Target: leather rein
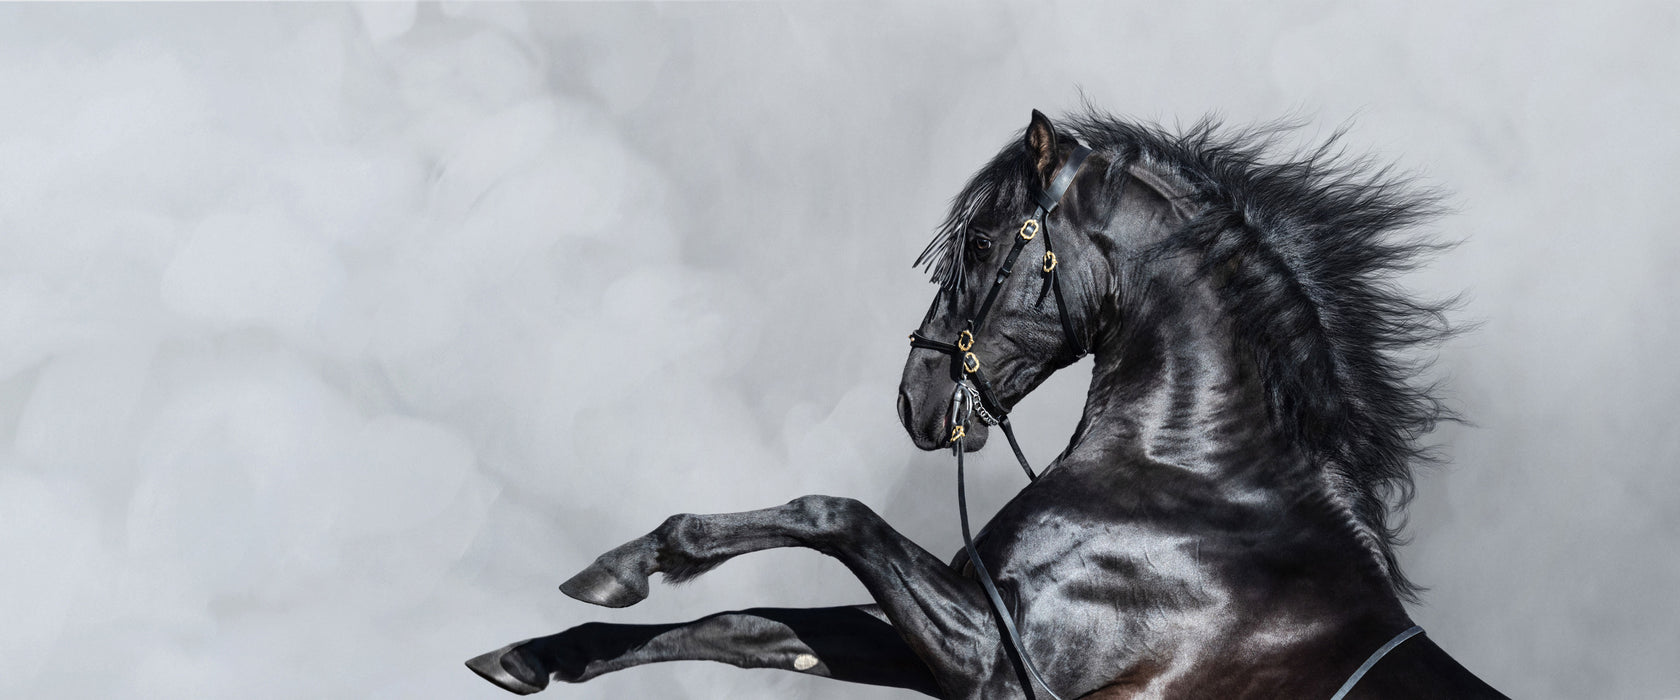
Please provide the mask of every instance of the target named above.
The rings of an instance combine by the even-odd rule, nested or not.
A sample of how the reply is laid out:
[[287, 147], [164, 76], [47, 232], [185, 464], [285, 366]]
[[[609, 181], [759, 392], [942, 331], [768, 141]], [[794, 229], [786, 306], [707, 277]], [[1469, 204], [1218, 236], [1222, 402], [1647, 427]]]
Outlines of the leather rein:
[[[1019, 446], [1008, 417], [984, 373], [977, 355], [973, 351], [976, 336], [1026, 245], [1042, 235], [1045, 251], [1039, 268], [1051, 287], [1063, 332], [1075, 351], [1075, 361], [1087, 352], [1073, 328], [1057, 273], [1058, 263], [1048, 226], [1050, 214], [1056, 209], [1092, 150], [1078, 143], [1046, 189], [1034, 189], [1035, 212], [1021, 224], [1010, 249], [977, 313], [968, 320], [953, 343], [938, 341], [914, 332], [909, 335], [911, 347], [948, 354], [958, 368], [948, 416], [950, 428], [949, 443], [956, 460], [958, 508], [965, 551], [989, 600], [992, 611], [1005, 631], [1004, 643], [1018, 661], [1017, 670], [1024, 691], [1030, 698], [1034, 681], [1054, 700], [1065, 700], [1050, 687], [1029, 656], [1009, 610], [978, 553], [971, 534], [966, 499], [963, 441], [970, 417], [1001, 428], [1017, 460], [1031, 483], [1038, 478]], [[1331, 700], [1342, 700], [1373, 666], [1402, 642], [1423, 632], [1420, 627], [1414, 626], [1397, 634], [1370, 656], [1340, 687]]]

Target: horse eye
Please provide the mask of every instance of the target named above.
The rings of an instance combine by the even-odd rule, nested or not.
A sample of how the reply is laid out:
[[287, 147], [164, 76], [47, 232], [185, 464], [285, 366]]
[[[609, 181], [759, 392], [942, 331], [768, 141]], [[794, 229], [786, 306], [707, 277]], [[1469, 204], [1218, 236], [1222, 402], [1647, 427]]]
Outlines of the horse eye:
[[989, 251], [992, 245], [992, 241], [988, 238], [984, 237], [976, 237], [973, 243], [973, 245], [976, 251], [982, 253]]

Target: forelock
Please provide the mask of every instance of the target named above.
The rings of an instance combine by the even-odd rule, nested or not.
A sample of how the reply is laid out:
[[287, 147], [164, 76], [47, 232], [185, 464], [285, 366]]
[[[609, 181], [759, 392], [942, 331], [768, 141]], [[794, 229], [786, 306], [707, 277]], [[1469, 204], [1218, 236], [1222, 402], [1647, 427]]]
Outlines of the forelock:
[[947, 287], [956, 287], [962, 284], [969, 233], [988, 214], [1021, 210], [1028, 200], [1028, 183], [1030, 172], [1022, 140], [1018, 137], [1013, 139], [989, 162], [979, 170], [953, 199], [949, 211], [932, 239], [913, 264], [927, 271], [934, 283]]

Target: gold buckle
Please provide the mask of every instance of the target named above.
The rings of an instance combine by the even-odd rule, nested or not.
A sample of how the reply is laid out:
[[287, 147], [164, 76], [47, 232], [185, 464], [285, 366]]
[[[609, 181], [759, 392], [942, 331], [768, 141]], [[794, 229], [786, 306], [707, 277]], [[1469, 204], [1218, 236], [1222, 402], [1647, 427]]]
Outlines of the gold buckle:
[[1019, 231], [1020, 238], [1025, 241], [1030, 241], [1035, 238], [1041, 227], [1039, 222], [1035, 219], [1028, 219], [1022, 225]]
[[973, 336], [968, 330], [964, 330], [959, 333], [957, 342], [957, 346], [960, 351], [966, 352], [972, 349], [974, 342]]
[[961, 439], [965, 436], [965, 427], [961, 424], [953, 426], [951, 433], [950, 442], [954, 443]]
[[1053, 252], [1047, 251], [1046, 252], [1043, 259], [1042, 271], [1047, 273], [1054, 270], [1058, 262], [1057, 258]]
[[980, 367], [980, 363], [976, 355], [971, 352], [965, 352], [963, 359], [963, 367], [966, 372], [970, 373], [974, 373], [978, 371]]

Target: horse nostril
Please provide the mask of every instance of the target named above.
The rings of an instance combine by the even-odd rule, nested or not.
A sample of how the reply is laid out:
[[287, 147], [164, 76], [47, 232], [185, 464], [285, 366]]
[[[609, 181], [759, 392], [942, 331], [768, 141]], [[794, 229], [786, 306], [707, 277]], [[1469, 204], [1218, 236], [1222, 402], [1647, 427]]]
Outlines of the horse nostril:
[[910, 400], [906, 393], [901, 389], [897, 401], [897, 410], [902, 424], [908, 430], [912, 430], [912, 413]]

